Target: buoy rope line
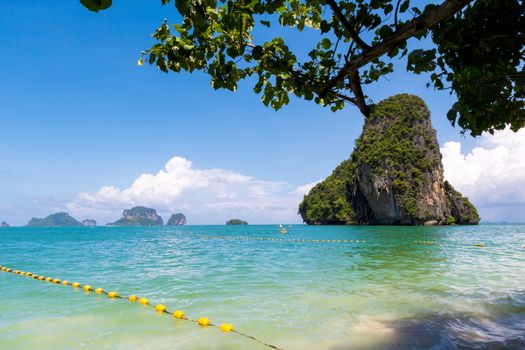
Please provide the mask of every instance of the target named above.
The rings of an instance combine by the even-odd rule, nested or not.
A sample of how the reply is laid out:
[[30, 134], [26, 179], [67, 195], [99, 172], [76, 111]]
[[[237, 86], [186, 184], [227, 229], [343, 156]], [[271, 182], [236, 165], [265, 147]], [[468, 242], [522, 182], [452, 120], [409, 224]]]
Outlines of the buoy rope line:
[[219, 325], [212, 323], [207, 317], [201, 317], [196, 320], [186, 316], [184, 312], [180, 310], [177, 310], [172, 312], [168, 311], [167, 306], [163, 304], [154, 304], [147, 298], [141, 298], [136, 295], [123, 296], [114, 291], [106, 291], [102, 288], [95, 288], [90, 285], [82, 285], [78, 282], [74, 282], [72, 283], [67, 280], [61, 280], [57, 278], [49, 277], [19, 270], [14, 270], [11, 268], [4, 266], [0, 266], [0, 271], [16, 275], [29, 277], [34, 280], [43, 281], [58, 285], [69, 286], [75, 289], [81, 289], [87, 293], [91, 293], [102, 294], [111, 299], [119, 299], [126, 300], [130, 302], [137, 302], [142, 305], [153, 307], [158, 313], [171, 315], [178, 320], [189, 321], [197, 324], [202, 327], [218, 327], [222, 332], [227, 333], [231, 332], [255, 341], [269, 348], [280, 350], [285, 350], [274, 345], [269, 344], [255, 337], [236, 330], [232, 324], [226, 323]]
[[[198, 237], [205, 239], [237, 240], [265, 241], [287, 242], [294, 243], [322, 243], [355, 244], [362, 244], [371, 243], [365, 240], [333, 239], [300, 239], [282, 238], [270, 237], [248, 236], [218, 235], [198, 235]], [[439, 243], [435, 241], [413, 241], [413, 244], [435, 246], [439, 245]], [[481, 247], [486, 247], [485, 243], [476, 243], [468, 246]]]
[[200, 238], [209, 239], [215, 239], [238, 240], [247, 240], [270, 241], [286, 242], [297, 243], [341, 243], [348, 244], [357, 243], [355, 244], [364, 243], [368, 242], [365, 240], [353, 240], [343, 239], [345, 240], [337, 239], [294, 239], [269, 237], [247, 236], [228, 236], [206, 235], [199, 235]]

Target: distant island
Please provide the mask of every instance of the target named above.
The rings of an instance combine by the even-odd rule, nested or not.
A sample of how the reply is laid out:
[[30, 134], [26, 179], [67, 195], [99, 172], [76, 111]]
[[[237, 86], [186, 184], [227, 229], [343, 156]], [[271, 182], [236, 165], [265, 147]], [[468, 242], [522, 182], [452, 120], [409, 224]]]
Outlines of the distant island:
[[86, 219], [82, 221], [82, 225], [84, 226], [88, 226], [92, 227], [93, 226], [97, 226], [97, 224], [96, 220], [92, 219]]
[[71, 227], [82, 226], [82, 224], [78, 221], [65, 212], [58, 213], [52, 214], [44, 218], [33, 218], [28, 222], [27, 226], [32, 227]]
[[182, 213], [177, 213], [172, 215], [171, 216], [167, 223], [167, 225], [174, 226], [185, 225], [187, 222], [185, 215]]
[[7, 222], [3, 221], [2, 221], [0, 225], [0, 227], [10, 227], [10, 226]]
[[113, 223], [108, 223], [107, 226], [159, 226], [163, 225], [163, 221], [161, 217], [157, 213], [155, 209], [145, 207], [141, 206], [137, 206], [130, 209], [123, 210], [122, 218]]
[[299, 212], [306, 224], [348, 224], [421, 225], [477, 224], [480, 219], [477, 211], [470, 201], [453, 188], [451, 184], [443, 180], [443, 167], [436, 133], [431, 124], [430, 112], [422, 99], [414, 95], [400, 94], [382, 101], [372, 107], [370, 116], [366, 118], [362, 135], [355, 142], [356, 146], [350, 158], [339, 165], [328, 178], [315, 186], [305, 197], [299, 208]]
[[231, 219], [226, 222], [226, 225], [248, 225], [248, 222], [245, 221], [240, 219]]

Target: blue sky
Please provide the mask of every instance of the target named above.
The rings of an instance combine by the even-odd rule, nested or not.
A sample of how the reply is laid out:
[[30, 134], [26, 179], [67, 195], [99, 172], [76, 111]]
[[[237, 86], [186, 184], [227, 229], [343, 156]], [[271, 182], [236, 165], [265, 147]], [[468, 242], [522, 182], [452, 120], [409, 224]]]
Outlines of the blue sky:
[[[55, 210], [77, 208], [77, 215], [89, 215], [89, 208], [78, 209], [78, 193], [94, 194], [106, 185], [123, 190], [142, 174], [156, 174], [172, 157], [179, 156], [191, 161], [191, 169], [222, 169], [248, 177], [257, 183], [262, 182], [285, 197], [291, 212], [296, 210], [295, 199], [288, 196], [294, 189], [326, 177], [337, 164], [349, 156], [364, 119], [353, 106], [335, 114], [308, 101], [295, 100], [278, 112], [266, 108], [251, 90], [252, 82], [243, 83], [237, 92], [215, 91], [210, 87], [209, 78], [202, 74], [164, 74], [153, 67], [136, 65], [141, 51], [153, 44], [150, 35], [166, 16], [171, 24], [179, 18], [172, 6], [161, 7], [160, 1], [117, 1], [112, 8], [99, 14], [89, 12], [76, 1], [6, 2], [0, 15], [0, 69], [2, 102], [0, 108], [0, 219], [15, 224], [25, 224], [32, 216], [44, 216]], [[444, 117], [454, 100], [447, 92], [438, 92], [426, 88], [427, 77], [405, 73], [403, 61], [396, 64], [399, 69], [386, 80], [366, 89], [366, 93], [376, 101], [397, 93], [408, 92], [421, 96], [428, 103], [441, 146], [450, 141], [462, 143], [462, 153], [470, 152], [479, 142], [469, 137], [462, 137]], [[197, 194], [192, 189], [161, 210], [166, 214], [180, 206], [195, 214], [190, 223], [222, 223], [235, 214], [247, 216], [254, 222], [300, 221], [296, 216], [272, 216], [272, 212], [251, 213], [249, 208], [224, 210], [208, 217], [205, 210], [193, 208], [196, 198], [207, 202], [206, 192]], [[99, 220], [117, 219], [127, 202], [123, 201], [97, 212]], [[300, 51], [313, 34], [303, 33], [290, 36]], [[490, 219], [520, 220], [517, 213], [489, 215]], [[242, 197], [247, 201], [257, 201], [256, 197]]]

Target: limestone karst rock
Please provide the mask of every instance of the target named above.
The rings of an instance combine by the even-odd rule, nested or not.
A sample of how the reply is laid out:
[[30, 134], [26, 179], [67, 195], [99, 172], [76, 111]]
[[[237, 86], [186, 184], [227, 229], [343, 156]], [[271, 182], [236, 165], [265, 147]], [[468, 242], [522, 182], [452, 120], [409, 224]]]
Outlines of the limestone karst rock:
[[175, 213], [177, 214], [172, 214], [167, 223], [167, 225], [179, 226], [180, 225], [185, 225], [187, 222], [185, 215], [182, 213]]
[[137, 206], [130, 209], [124, 210], [122, 218], [113, 223], [107, 225], [114, 226], [152, 226], [163, 225], [163, 221], [161, 217], [157, 213], [155, 209], [143, 207], [144, 206]]
[[411, 225], [434, 224], [477, 224], [479, 220], [478, 213], [472, 204], [443, 179], [443, 168], [436, 133], [431, 124], [430, 113], [424, 102], [417, 96], [402, 94], [388, 98], [373, 106], [370, 116], [366, 119], [362, 135], [357, 139], [355, 148], [350, 158], [339, 165], [328, 178], [314, 187], [305, 197], [299, 208], [299, 213], [307, 224], [396, 224]]

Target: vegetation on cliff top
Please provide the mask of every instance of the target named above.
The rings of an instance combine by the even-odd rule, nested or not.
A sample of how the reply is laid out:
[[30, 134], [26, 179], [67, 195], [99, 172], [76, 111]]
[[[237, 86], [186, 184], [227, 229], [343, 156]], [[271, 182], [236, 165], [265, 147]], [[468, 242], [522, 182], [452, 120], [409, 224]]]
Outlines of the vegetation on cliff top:
[[299, 213], [308, 224], [349, 224], [354, 222], [354, 212], [346, 197], [348, 185], [355, 177], [355, 164], [351, 159], [345, 161], [338, 166], [329, 177], [322, 182], [314, 186], [299, 205]]
[[137, 206], [130, 209], [123, 210], [123, 217], [115, 222], [107, 225], [116, 226], [152, 226], [163, 225], [163, 221], [161, 217], [157, 213], [155, 209], [145, 207], [141, 206]]
[[71, 217], [68, 213], [62, 212], [58, 213], [52, 214], [44, 218], [33, 218], [28, 222], [27, 226], [40, 227], [63, 227], [82, 226], [82, 223]]
[[226, 225], [248, 225], [248, 222], [245, 221], [240, 219], [231, 219], [226, 222]]

